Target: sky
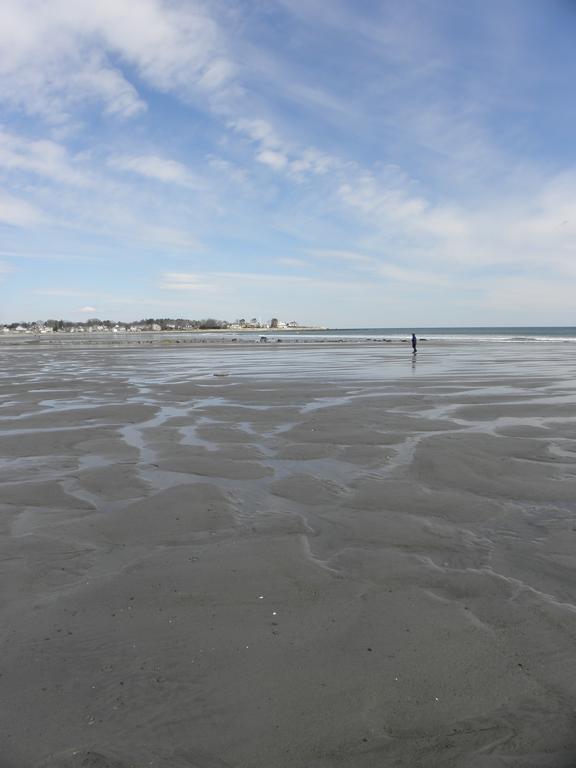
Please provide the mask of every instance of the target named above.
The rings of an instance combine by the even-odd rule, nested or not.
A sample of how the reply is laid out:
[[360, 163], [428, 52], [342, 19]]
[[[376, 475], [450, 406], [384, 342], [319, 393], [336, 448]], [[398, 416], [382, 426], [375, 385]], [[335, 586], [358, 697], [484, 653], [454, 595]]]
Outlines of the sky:
[[0, 322], [54, 318], [132, 320], [147, 317], [278, 319], [334, 327], [505, 325], [576, 325], [576, 47], [576, 0], [97, 0], [0, 0]]

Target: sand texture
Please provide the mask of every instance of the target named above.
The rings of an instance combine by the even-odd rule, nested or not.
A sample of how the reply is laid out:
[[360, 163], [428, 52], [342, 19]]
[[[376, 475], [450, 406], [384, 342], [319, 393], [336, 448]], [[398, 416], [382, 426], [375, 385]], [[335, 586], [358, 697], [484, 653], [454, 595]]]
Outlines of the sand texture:
[[0, 768], [438, 768], [571, 768], [576, 764], [576, 366], [570, 344], [428, 347], [414, 360], [408, 349], [363, 345], [333, 348], [241, 347], [155, 349], [1, 349], [0, 400]]

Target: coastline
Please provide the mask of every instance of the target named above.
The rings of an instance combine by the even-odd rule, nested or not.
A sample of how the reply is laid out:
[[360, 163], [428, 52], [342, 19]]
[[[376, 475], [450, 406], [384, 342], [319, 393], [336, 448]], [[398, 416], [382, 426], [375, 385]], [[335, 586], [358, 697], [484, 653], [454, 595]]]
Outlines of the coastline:
[[[0, 334], [0, 348], [7, 346], [94, 346], [151, 345], [158, 346], [212, 344], [249, 345], [265, 342], [269, 344], [375, 344], [400, 345], [409, 344], [413, 330], [396, 328], [338, 329], [301, 326], [297, 329], [290, 328], [270, 329], [210, 329], [120, 332], [108, 331], [84, 332], [64, 331], [56, 333], [14, 332]], [[414, 328], [420, 346], [475, 344], [479, 345], [563, 343], [576, 344], [576, 327], [549, 327], [482, 328]]]
[[573, 584], [575, 363], [568, 344], [431, 344], [414, 358], [404, 344], [223, 344], [191, 345], [4, 347], [0, 387], [0, 460], [2, 620], [9, 630], [2, 639], [4, 758], [10, 768], [155, 765], [164, 768], [199, 766], [370, 768], [378, 761], [400, 766], [560, 766], [576, 758], [571, 711], [576, 702], [576, 669], [572, 661], [576, 627], [576, 590]]

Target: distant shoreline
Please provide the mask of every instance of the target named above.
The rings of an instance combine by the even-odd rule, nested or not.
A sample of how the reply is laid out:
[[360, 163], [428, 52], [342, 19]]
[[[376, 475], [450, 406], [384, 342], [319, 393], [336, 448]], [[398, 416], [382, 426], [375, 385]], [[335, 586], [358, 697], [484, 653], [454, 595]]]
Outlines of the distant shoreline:
[[67, 336], [120, 335], [161, 334], [242, 334], [284, 333], [313, 332], [328, 332], [336, 330], [323, 326], [296, 326], [298, 327], [276, 328], [267, 327], [257, 328], [176, 328], [154, 329], [109, 329], [87, 330], [76, 328], [53, 331], [25, 330], [0, 330], [0, 339], [4, 336], [15, 336], [19, 337], [26, 336]]
[[[258, 345], [272, 347], [277, 345], [292, 346], [336, 346], [365, 345], [401, 347], [409, 343], [412, 330], [398, 328], [334, 329], [316, 326], [300, 326], [296, 328], [273, 328], [131, 330], [115, 329], [91, 331], [61, 330], [53, 332], [17, 331], [0, 333], [0, 347], [56, 347], [77, 348], [98, 346], [114, 348], [139, 347], [150, 344], [155, 347], [198, 346], [204, 344], [233, 347]], [[555, 327], [427, 328], [414, 328], [420, 348], [435, 346], [440, 347], [452, 347], [466, 345], [523, 344], [576, 343], [576, 327]]]

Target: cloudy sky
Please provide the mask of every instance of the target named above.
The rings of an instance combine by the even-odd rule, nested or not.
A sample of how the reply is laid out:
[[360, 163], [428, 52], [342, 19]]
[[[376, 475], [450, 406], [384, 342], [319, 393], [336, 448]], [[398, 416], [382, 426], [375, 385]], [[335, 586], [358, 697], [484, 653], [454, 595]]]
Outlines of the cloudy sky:
[[335, 326], [576, 324], [576, 52], [576, 3], [565, 0], [131, 0], [0, 0], [0, 322], [54, 317], [132, 319], [150, 316], [284, 319]]

